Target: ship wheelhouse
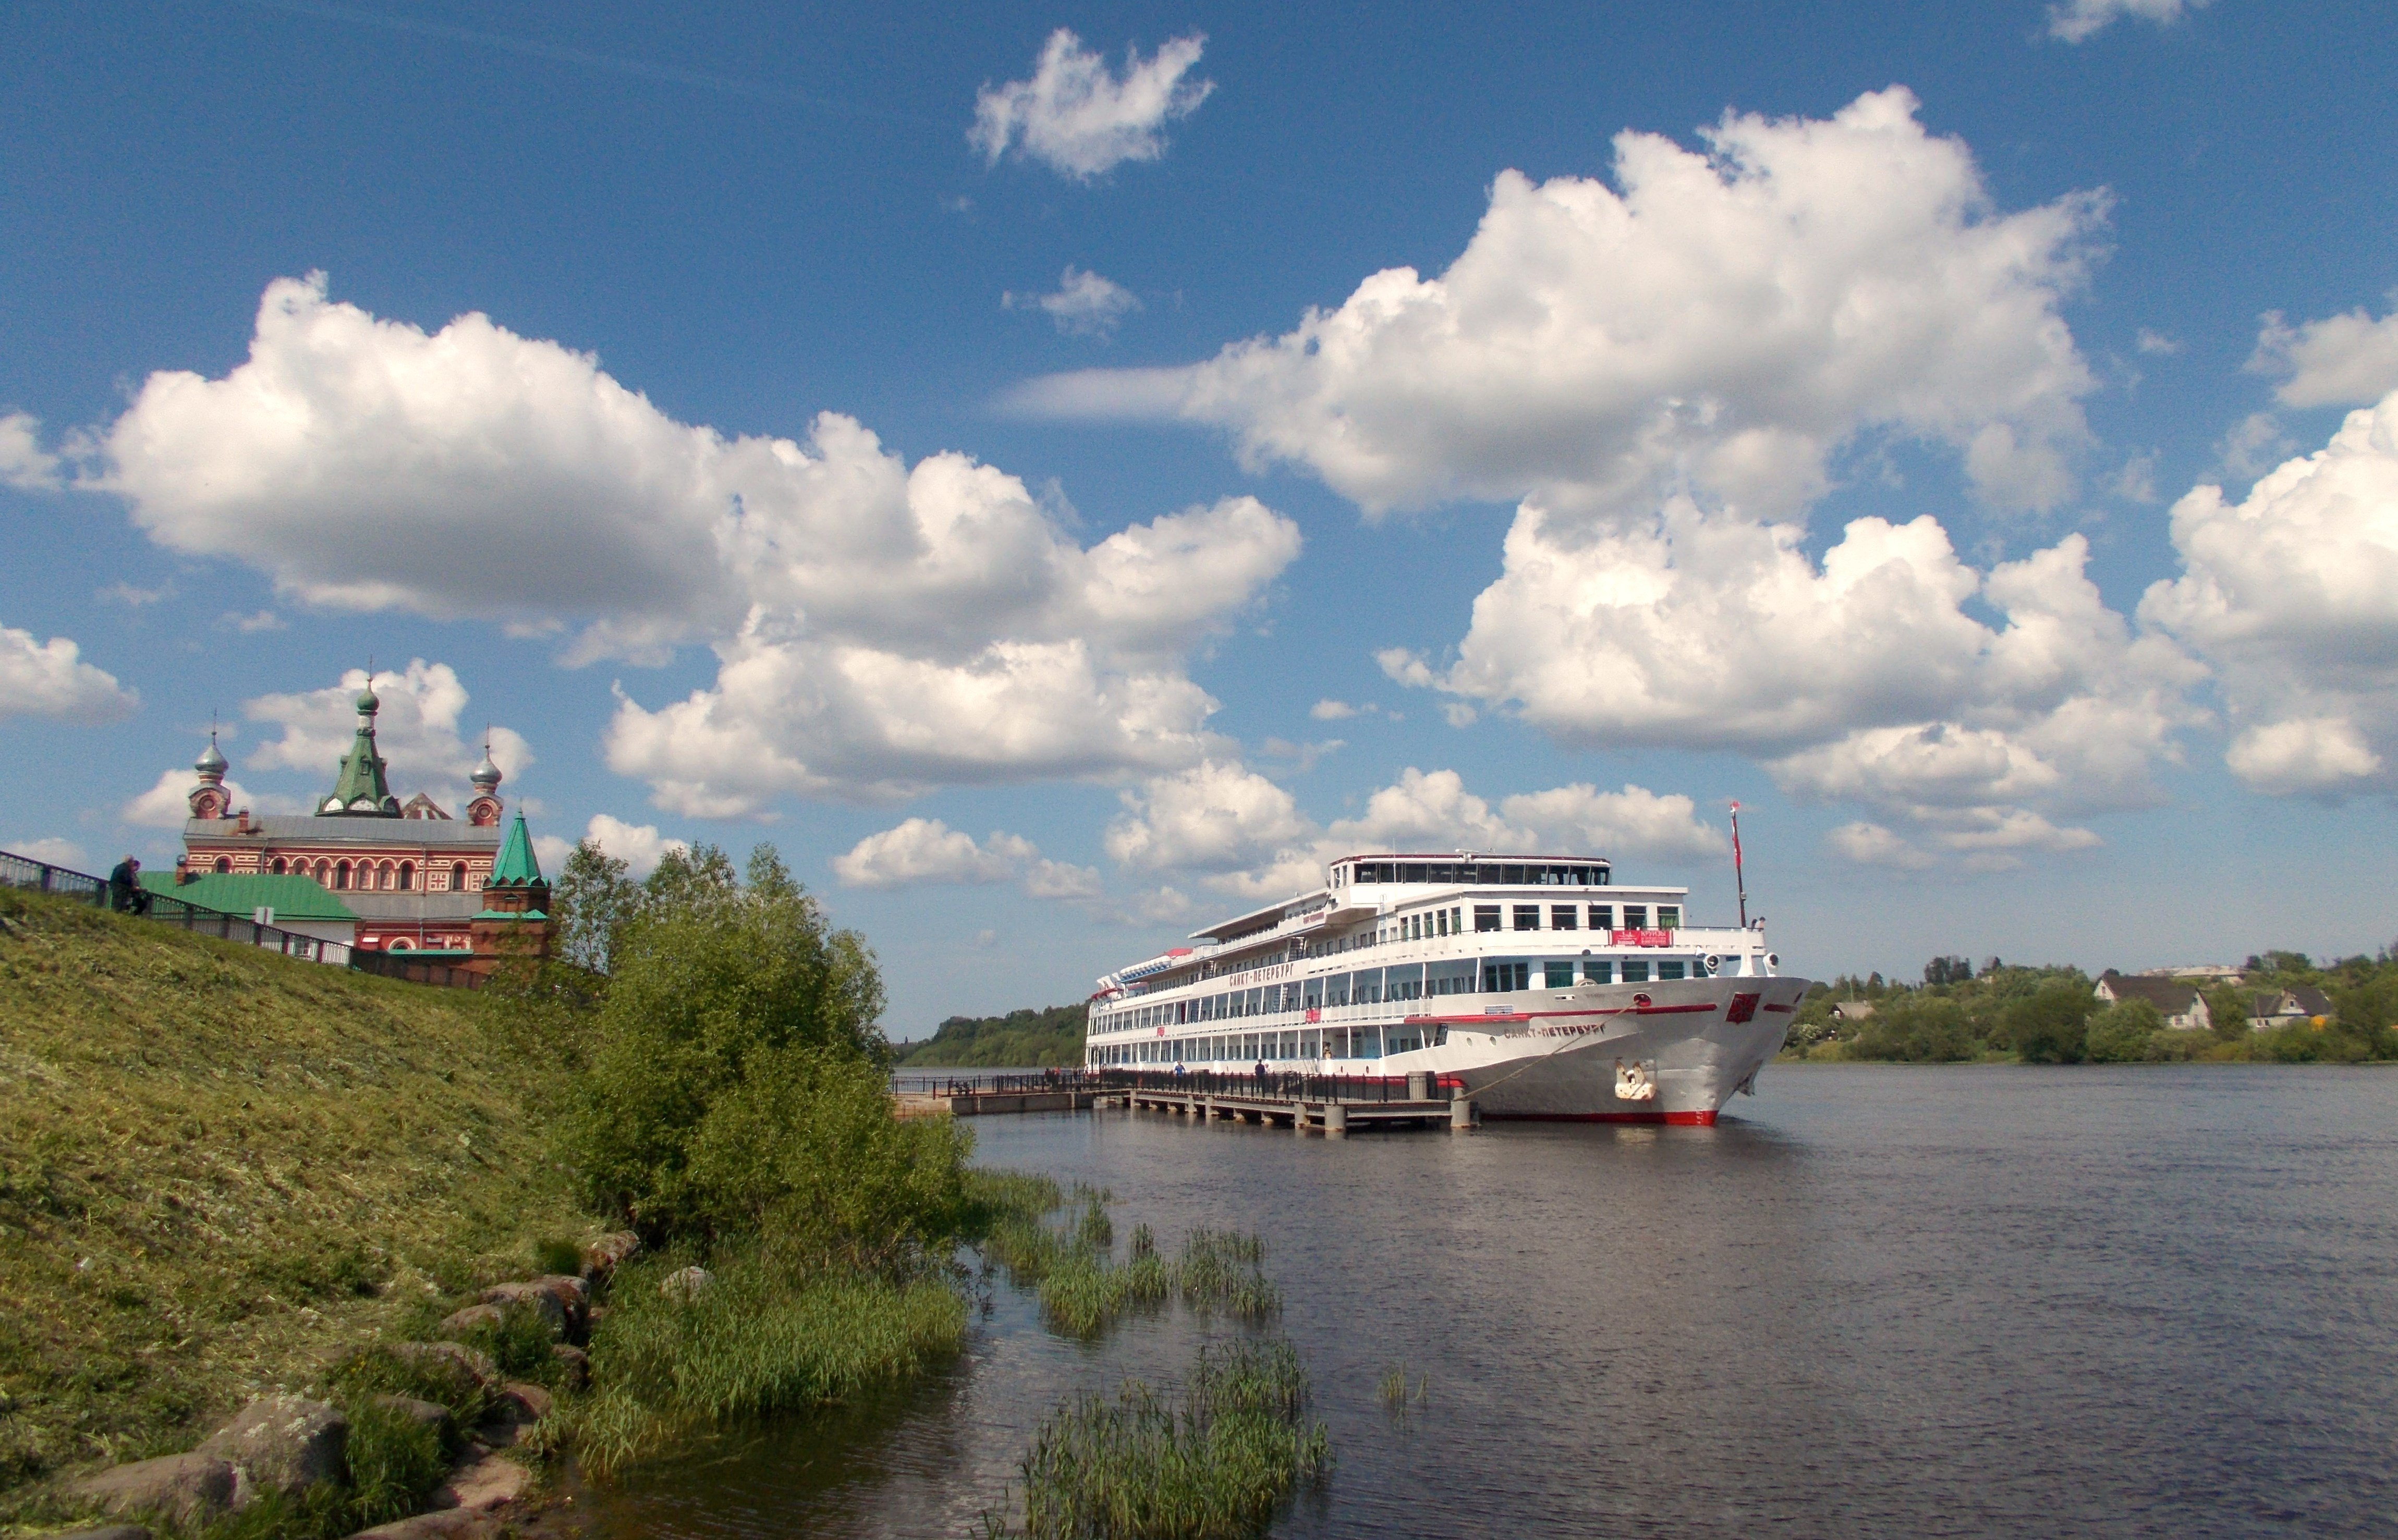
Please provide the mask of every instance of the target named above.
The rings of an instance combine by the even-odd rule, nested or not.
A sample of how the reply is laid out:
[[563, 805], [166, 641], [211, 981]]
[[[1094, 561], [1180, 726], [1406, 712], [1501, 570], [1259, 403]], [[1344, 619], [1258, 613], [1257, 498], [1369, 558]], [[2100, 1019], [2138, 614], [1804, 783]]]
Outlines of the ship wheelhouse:
[[1325, 887], [1193, 932], [1191, 944], [1104, 977], [1091, 1000], [1085, 1061], [1094, 1067], [1244, 1068], [1255, 1063], [1368, 1061], [1439, 1045], [1483, 1016], [1517, 1020], [1543, 990], [1734, 976], [1769, 977], [1778, 964], [1760, 931], [1686, 925], [1687, 888], [1616, 885], [1610, 862], [1589, 858], [1367, 853], [1332, 863]]

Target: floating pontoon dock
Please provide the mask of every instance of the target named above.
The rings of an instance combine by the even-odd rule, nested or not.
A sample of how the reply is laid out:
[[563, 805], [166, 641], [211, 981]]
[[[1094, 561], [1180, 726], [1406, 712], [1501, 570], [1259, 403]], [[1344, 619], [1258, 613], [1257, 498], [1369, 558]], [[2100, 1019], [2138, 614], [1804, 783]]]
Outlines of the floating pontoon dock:
[[1454, 1094], [1423, 1073], [1391, 1078], [1288, 1075], [1247, 1076], [1203, 1074], [1174, 1077], [1111, 1071], [1061, 1071], [1055, 1074], [961, 1078], [897, 1078], [893, 1088], [902, 1116], [983, 1116], [998, 1114], [1076, 1111], [1112, 1106], [1192, 1118], [1242, 1122], [1337, 1136], [1367, 1130], [1443, 1128], [1462, 1132], [1479, 1125], [1473, 1101]]

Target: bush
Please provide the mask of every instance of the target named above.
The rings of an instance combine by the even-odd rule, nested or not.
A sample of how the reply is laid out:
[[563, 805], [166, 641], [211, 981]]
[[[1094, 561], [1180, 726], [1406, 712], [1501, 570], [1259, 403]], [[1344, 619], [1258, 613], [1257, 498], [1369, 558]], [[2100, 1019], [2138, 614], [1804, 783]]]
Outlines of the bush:
[[549, 1383], [558, 1379], [560, 1366], [553, 1350], [557, 1338], [546, 1319], [536, 1307], [519, 1301], [502, 1306], [498, 1322], [478, 1324], [459, 1334], [457, 1341], [487, 1357], [503, 1375], [515, 1379]]
[[955, 1234], [969, 1216], [963, 1170], [968, 1137], [947, 1119], [899, 1120], [892, 1113], [885, 1077], [890, 1051], [876, 1025], [883, 997], [871, 954], [855, 932], [831, 931], [817, 904], [792, 883], [768, 846], [753, 852], [748, 886], [736, 884], [721, 853], [707, 848], [664, 861], [646, 885], [639, 914], [616, 922], [608, 943], [611, 976], [562, 1142], [597, 1203], [621, 1215], [652, 1240], [803, 1234], [815, 1245], [871, 1260], [923, 1248]]
[[1866, 1024], [1847, 1051], [1857, 1059], [1922, 1063], [1960, 1061], [1974, 1059], [1980, 1051], [1961, 1006], [1953, 998], [1918, 994], [1887, 1001]]
[[441, 1364], [405, 1358], [379, 1346], [352, 1356], [334, 1370], [330, 1379], [337, 1398], [345, 1404], [362, 1404], [377, 1394], [401, 1395], [448, 1408], [459, 1426], [471, 1426], [480, 1422], [490, 1407], [490, 1396], [471, 1375], [456, 1372]]
[[2151, 1052], [2152, 1039], [2164, 1029], [2163, 1019], [2157, 1008], [2147, 1000], [2135, 999], [2117, 1003], [2087, 1019], [2083, 1054], [2092, 1063], [2132, 1063], [2161, 1056]]
[[2086, 984], [2075, 982], [2053, 983], [2012, 1002], [2003, 1012], [2002, 1023], [2011, 1044], [2025, 1063], [2071, 1064], [2081, 1062], [2084, 1055], [2087, 1020], [2095, 1008], [2095, 1000]]

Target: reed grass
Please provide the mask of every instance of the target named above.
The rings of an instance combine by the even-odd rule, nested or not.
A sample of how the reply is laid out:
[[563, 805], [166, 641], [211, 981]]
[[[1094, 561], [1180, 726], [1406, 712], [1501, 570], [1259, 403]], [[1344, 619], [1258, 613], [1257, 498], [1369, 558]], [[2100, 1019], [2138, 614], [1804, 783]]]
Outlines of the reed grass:
[[1177, 1292], [1187, 1306], [1203, 1314], [1220, 1314], [1253, 1323], [1269, 1319], [1282, 1309], [1279, 1290], [1261, 1273], [1265, 1249], [1260, 1237], [1202, 1228], [1188, 1233], [1174, 1276]]
[[1046, 1276], [1039, 1289], [1044, 1318], [1053, 1329], [1071, 1336], [1088, 1337], [1097, 1335], [1120, 1316], [1134, 1310], [1153, 1310], [1165, 1303], [1175, 1292], [1170, 1269], [1154, 1252], [1118, 1265], [1084, 1251], [1073, 1251]]
[[[1307, 1426], [1308, 1378], [1290, 1343], [1228, 1344], [1203, 1349], [1179, 1402], [1162, 1397], [1139, 1381], [1127, 1382], [1113, 1401], [1089, 1396], [1060, 1407], [1043, 1424], [1021, 1465], [1026, 1534], [1036, 1540], [1220, 1540], [1261, 1534], [1300, 1482], [1327, 1474], [1333, 1462], [1324, 1425]], [[1005, 1533], [1004, 1522], [985, 1515], [985, 1533]]]
[[966, 1332], [964, 1301], [944, 1278], [904, 1279], [842, 1268], [812, 1271], [764, 1246], [709, 1259], [715, 1280], [693, 1297], [659, 1293], [658, 1280], [690, 1261], [679, 1253], [664, 1253], [624, 1270], [614, 1286], [611, 1312], [595, 1330], [591, 1346], [593, 1393], [562, 1406], [563, 1428], [587, 1473], [605, 1479], [641, 1460], [750, 1419], [813, 1407], [914, 1374], [958, 1351]]

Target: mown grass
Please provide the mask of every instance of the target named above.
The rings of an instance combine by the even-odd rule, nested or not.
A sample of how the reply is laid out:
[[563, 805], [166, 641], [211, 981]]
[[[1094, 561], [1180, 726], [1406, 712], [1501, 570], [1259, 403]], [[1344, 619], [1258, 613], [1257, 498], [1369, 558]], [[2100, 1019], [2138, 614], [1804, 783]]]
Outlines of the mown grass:
[[357, 1342], [399, 1336], [421, 1305], [530, 1270], [529, 1237], [575, 1238], [602, 1228], [577, 1210], [569, 1178], [547, 1158], [538, 1113], [557, 1089], [556, 1066], [492, 1025], [474, 997], [314, 965], [63, 902], [0, 891], [0, 1522], [31, 1484], [59, 1468], [180, 1451], [257, 1392], [307, 1385]]
[[1289, 1342], [1224, 1344], [1203, 1349], [1179, 1400], [1165, 1398], [1139, 1382], [1128, 1382], [1113, 1401], [1088, 1396], [1060, 1408], [1041, 1426], [1020, 1466], [1025, 1533], [1035, 1540], [1216, 1540], [1260, 1534], [1300, 1482], [1327, 1474], [1332, 1463], [1326, 1427], [1305, 1423], [1309, 1381]]

